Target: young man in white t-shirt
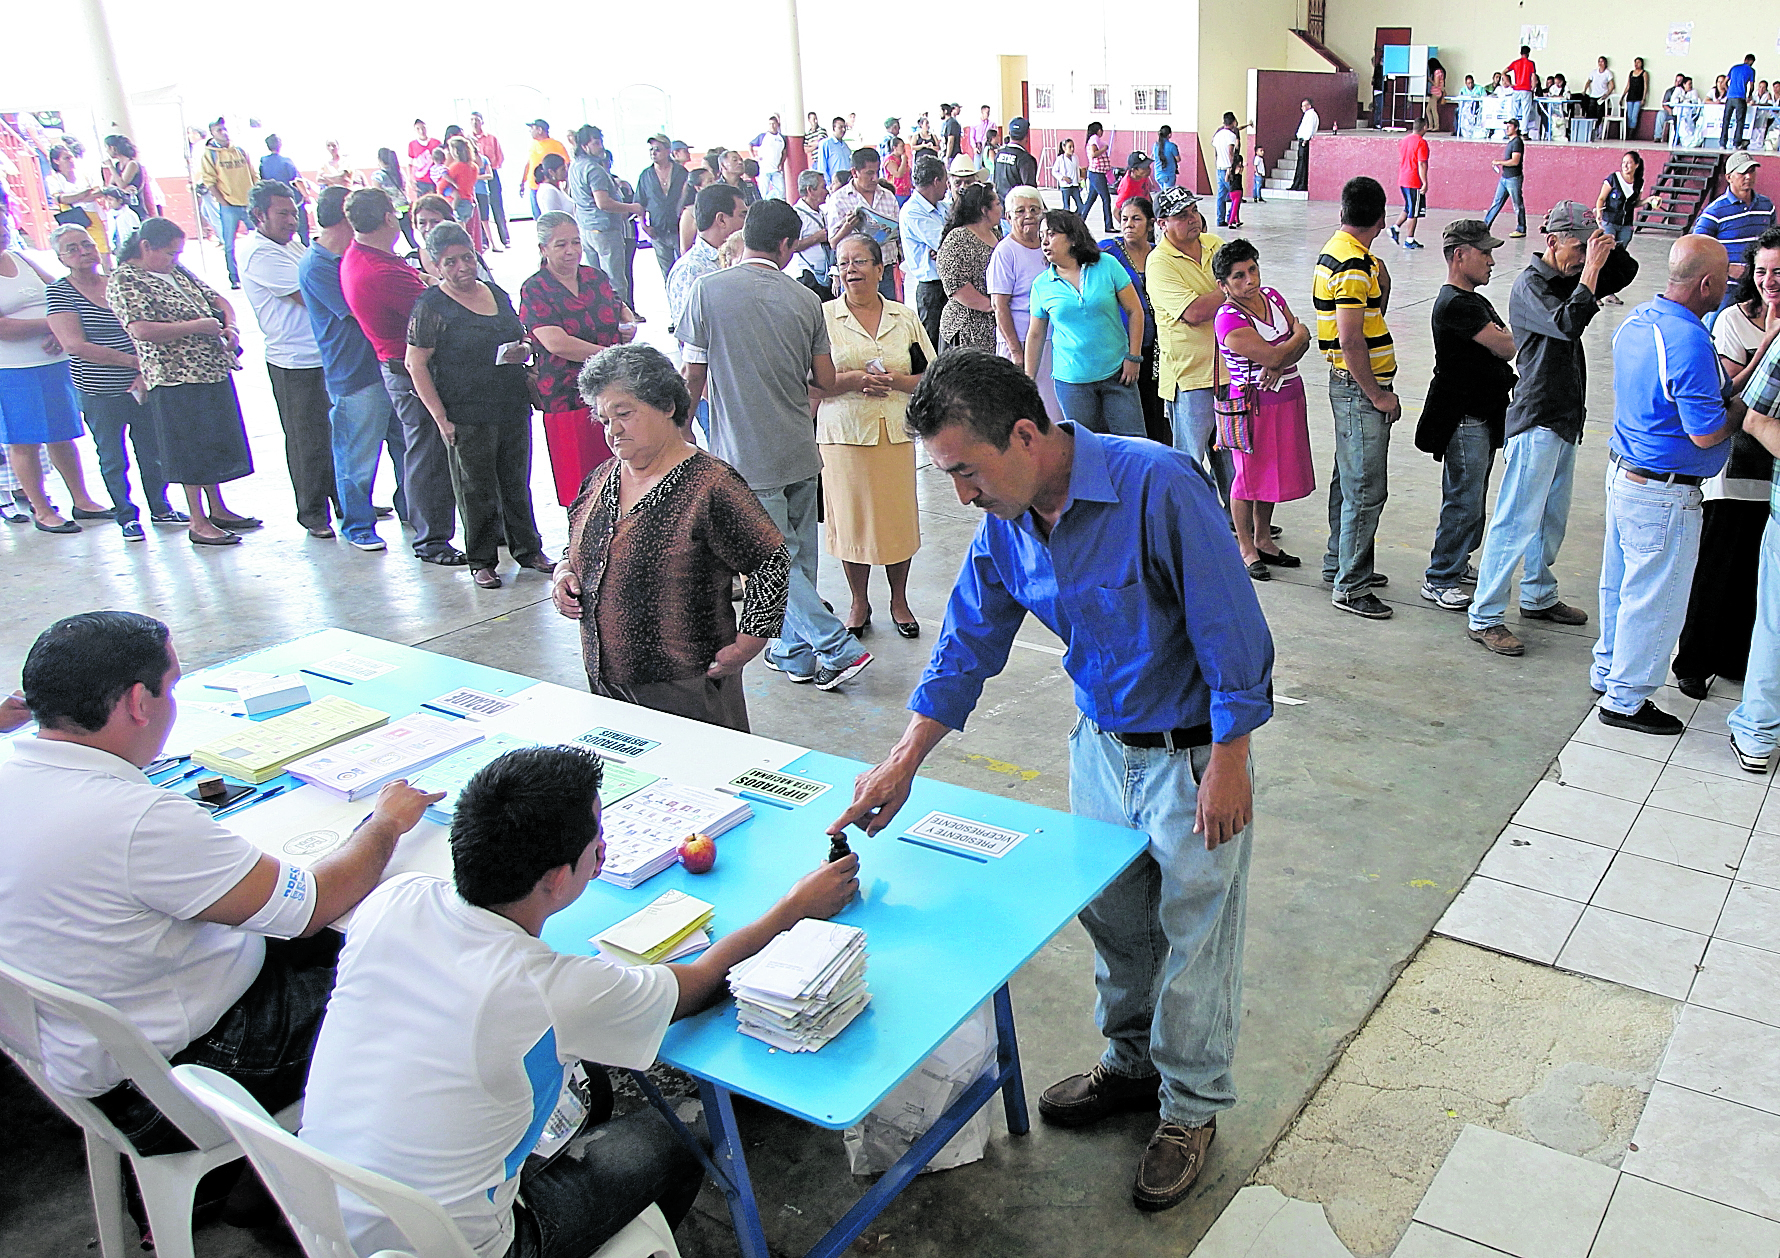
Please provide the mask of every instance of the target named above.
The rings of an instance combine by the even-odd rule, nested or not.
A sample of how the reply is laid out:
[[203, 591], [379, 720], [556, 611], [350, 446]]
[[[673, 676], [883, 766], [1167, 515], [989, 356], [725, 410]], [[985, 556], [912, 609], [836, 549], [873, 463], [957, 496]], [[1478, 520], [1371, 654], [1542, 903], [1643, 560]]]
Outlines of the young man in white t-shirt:
[[[302, 1096], [311, 1048], [332, 985], [339, 937], [322, 929], [353, 907], [377, 882], [398, 839], [439, 796], [419, 793], [400, 781], [384, 788], [370, 816], [341, 848], [306, 870], [273, 858], [222, 826], [185, 794], [153, 785], [141, 770], [158, 758], [177, 714], [173, 690], [181, 671], [165, 624], [134, 612], [100, 611], [65, 618], [39, 636], [22, 667], [24, 701], [41, 726], [35, 737], [18, 740], [0, 771], [0, 799], [7, 801], [7, 840], [0, 847], [0, 961], [106, 1002], [125, 1016], [170, 1060], [208, 1065], [236, 1078], [272, 1111]], [[115, 1061], [77, 1023], [44, 1019], [42, 1056], [51, 1084], [68, 1095], [91, 1098], [145, 1156], [192, 1149], [185, 1137], [124, 1078]]]
[[[453, 881], [418, 873], [393, 878], [361, 905], [341, 957], [340, 974], [315, 1051], [301, 1138], [319, 1149], [412, 1186], [446, 1208], [479, 1258], [583, 1258], [654, 1202], [674, 1226], [688, 1210], [703, 1180], [698, 1160], [652, 1108], [610, 1121], [609, 1083], [596, 1063], [642, 1069], [653, 1062], [669, 1023], [715, 1003], [730, 968], [805, 917], [827, 918], [844, 908], [858, 889], [856, 855], [822, 866], [799, 881], [766, 916], [719, 939], [695, 960], [683, 964], [631, 967], [590, 956], [559, 954], [538, 938], [547, 918], [576, 901], [603, 861], [598, 794], [601, 761], [588, 750], [558, 746], [511, 751], [480, 771], [460, 794], [452, 826]], [[583, 1065], [593, 1086], [588, 1131], [546, 1164], [529, 1157], [576, 1064]], [[408, 1246], [391, 1221], [343, 1197], [343, 1216], [359, 1253]]]
[[1230, 185], [1232, 170], [1240, 140], [1235, 128], [1237, 119], [1231, 111], [1223, 114], [1223, 124], [1214, 134], [1212, 138], [1217, 185], [1217, 226], [1228, 227], [1226, 208], [1229, 202]]

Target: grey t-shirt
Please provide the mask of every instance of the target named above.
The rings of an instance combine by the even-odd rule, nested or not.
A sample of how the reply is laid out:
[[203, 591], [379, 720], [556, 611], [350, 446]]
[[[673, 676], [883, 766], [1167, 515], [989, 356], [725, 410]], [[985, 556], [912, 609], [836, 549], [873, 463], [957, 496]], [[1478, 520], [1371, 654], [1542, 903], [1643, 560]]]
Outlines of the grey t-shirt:
[[809, 402], [808, 383], [813, 358], [830, 354], [830, 341], [817, 294], [768, 262], [747, 261], [698, 279], [675, 333], [685, 343], [688, 361], [707, 363], [707, 395], [710, 399], [712, 452], [739, 471], [754, 491], [769, 491], [815, 477], [822, 469]]
[[595, 192], [604, 192], [614, 200], [620, 200], [614, 178], [602, 163], [586, 156], [577, 156], [570, 167], [568, 183], [571, 196], [574, 201], [578, 225], [585, 230], [602, 231], [611, 229], [615, 224], [613, 215], [598, 208], [594, 196]]

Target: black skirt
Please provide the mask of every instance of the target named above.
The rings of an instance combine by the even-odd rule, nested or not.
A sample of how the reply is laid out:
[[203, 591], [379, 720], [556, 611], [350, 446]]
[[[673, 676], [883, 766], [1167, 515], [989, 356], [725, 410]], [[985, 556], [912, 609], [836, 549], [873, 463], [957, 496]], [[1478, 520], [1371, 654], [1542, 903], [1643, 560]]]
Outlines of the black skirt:
[[253, 474], [253, 464], [233, 379], [210, 384], [160, 385], [147, 390], [146, 408], [162, 471], [168, 483], [196, 485], [224, 484]]

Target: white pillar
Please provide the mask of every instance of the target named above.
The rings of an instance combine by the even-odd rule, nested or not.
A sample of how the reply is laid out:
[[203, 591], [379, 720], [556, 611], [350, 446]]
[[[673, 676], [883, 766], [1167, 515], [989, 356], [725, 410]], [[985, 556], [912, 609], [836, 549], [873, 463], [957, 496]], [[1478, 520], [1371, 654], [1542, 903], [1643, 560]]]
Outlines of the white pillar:
[[130, 115], [128, 99], [124, 91], [108, 20], [103, 0], [76, 0], [73, 8], [83, 28], [80, 32], [80, 46], [84, 48], [90, 101], [99, 137], [115, 133], [125, 134], [139, 141]]
[[793, 203], [797, 198], [796, 185], [798, 176], [808, 165], [803, 148], [806, 124], [801, 65], [801, 42], [798, 7], [798, 0], [787, 0], [788, 40], [792, 118], [789, 126], [783, 128], [788, 134], [788, 146], [786, 168], [786, 198]]

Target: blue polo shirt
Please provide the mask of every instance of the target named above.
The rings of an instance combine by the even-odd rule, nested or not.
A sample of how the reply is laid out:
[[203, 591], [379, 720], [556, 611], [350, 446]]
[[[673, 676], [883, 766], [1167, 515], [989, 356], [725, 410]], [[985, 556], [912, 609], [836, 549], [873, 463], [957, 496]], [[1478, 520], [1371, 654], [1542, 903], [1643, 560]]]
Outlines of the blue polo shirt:
[[1776, 215], [1774, 202], [1763, 194], [1755, 191], [1747, 204], [1728, 191], [1704, 208], [1696, 221], [1694, 233], [1715, 237], [1723, 244], [1733, 265], [1741, 265], [1748, 245], [1757, 239], [1766, 229], [1775, 225]]
[[1618, 459], [1649, 472], [1710, 477], [1723, 469], [1732, 446], [1728, 440], [1706, 449], [1695, 445], [1689, 435], [1707, 436], [1722, 429], [1726, 421], [1722, 370], [1702, 320], [1678, 303], [1660, 295], [1632, 310], [1613, 338], [1615, 417], [1610, 449]]
[[1030, 292], [1031, 317], [1048, 319], [1052, 341], [1052, 377], [1058, 381], [1075, 384], [1102, 382], [1118, 372], [1130, 345], [1117, 294], [1132, 284], [1127, 271], [1117, 260], [1104, 254], [1095, 262], [1080, 269], [1080, 292], [1051, 266], [1034, 278]]
[[269, 153], [260, 159], [259, 172], [261, 180], [277, 180], [285, 183], [292, 188], [297, 204], [302, 205], [306, 200], [300, 185], [300, 173], [293, 161], [279, 153]]
[[1750, 89], [1756, 78], [1754, 66], [1741, 62], [1731, 68], [1727, 75], [1727, 99], [1748, 97]]
[[340, 258], [314, 240], [298, 267], [299, 283], [310, 325], [323, 359], [324, 384], [331, 397], [339, 400], [375, 383], [383, 383], [377, 355], [346, 304], [339, 276]]

